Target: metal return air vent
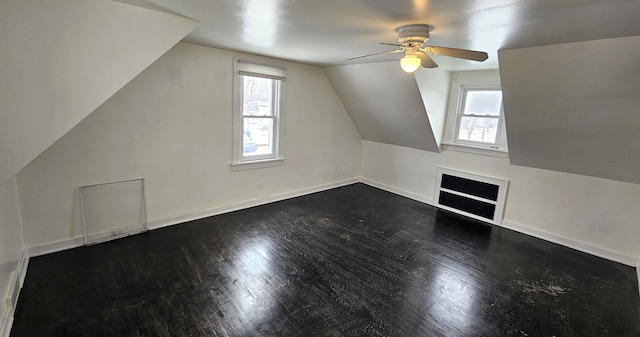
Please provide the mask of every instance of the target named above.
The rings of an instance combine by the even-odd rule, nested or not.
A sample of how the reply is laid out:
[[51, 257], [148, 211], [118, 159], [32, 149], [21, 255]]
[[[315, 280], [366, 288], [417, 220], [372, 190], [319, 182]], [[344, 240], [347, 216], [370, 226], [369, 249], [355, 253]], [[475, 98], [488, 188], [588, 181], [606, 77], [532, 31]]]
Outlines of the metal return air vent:
[[508, 180], [500, 179], [439, 167], [437, 173], [436, 187], [434, 199], [434, 203], [437, 207], [475, 219], [499, 225], [502, 219], [508, 185]]

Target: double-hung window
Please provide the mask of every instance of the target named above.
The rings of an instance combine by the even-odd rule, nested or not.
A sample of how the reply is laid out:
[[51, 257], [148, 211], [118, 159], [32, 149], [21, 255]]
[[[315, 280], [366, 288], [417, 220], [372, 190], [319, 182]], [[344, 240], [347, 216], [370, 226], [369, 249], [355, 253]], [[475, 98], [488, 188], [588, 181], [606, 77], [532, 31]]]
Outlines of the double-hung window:
[[446, 127], [442, 143], [445, 150], [446, 149], [507, 158], [508, 154], [502, 102], [502, 92], [500, 84], [499, 71], [480, 71], [458, 72], [452, 73], [449, 104], [446, 122]]
[[501, 119], [502, 111], [502, 93], [499, 87], [476, 86], [478, 87], [463, 87], [461, 91], [460, 101], [458, 108], [456, 131], [454, 142], [497, 148], [500, 134]]
[[234, 170], [239, 170], [279, 165], [283, 163], [283, 126], [286, 71], [284, 68], [256, 63], [243, 60], [235, 60], [234, 93], [235, 98], [234, 105], [233, 160], [232, 166]]

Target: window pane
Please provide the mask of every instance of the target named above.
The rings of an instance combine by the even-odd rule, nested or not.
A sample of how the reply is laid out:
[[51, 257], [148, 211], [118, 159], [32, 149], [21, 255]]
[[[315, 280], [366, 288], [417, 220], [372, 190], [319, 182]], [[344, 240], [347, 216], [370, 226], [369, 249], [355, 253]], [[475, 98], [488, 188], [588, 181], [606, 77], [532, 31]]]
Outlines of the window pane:
[[464, 109], [463, 114], [466, 115], [471, 114], [476, 115], [499, 116], [500, 114], [502, 95], [501, 91], [497, 90], [493, 91], [485, 90], [467, 90], [465, 96]]
[[255, 116], [273, 116], [273, 104], [272, 99], [273, 85], [275, 80], [265, 78], [249, 76], [242, 76], [243, 80], [243, 115], [248, 116], [248, 115]]
[[273, 118], [258, 118], [244, 118], [243, 156], [257, 156], [270, 155], [274, 153], [273, 144]]
[[488, 118], [470, 117], [462, 116], [460, 122], [460, 126], [458, 132], [458, 138], [456, 139], [462, 140], [495, 144], [498, 131], [498, 124], [499, 118]]

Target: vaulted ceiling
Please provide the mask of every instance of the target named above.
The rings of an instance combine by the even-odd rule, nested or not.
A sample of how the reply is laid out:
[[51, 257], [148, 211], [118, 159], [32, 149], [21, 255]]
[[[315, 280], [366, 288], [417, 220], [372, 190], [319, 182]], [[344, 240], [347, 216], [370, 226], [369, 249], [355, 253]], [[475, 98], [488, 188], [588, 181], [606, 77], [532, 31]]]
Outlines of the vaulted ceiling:
[[[447, 92], [448, 86], [442, 72], [500, 68], [503, 83], [507, 132], [511, 164], [519, 165], [640, 183], [640, 161], [638, 101], [632, 92], [640, 89], [637, 75], [640, 67], [636, 40], [619, 40], [613, 44], [605, 41], [640, 36], [640, 0], [397, 0], [326, 0], [322, 1], [302, 0], [147, 0], [153, 3], [199, 20], [203, 23], [183, 40], [188, 42], [325, 66], [327, 74], [364, 139], [437, 152], [441, 139], [444, 108], [434, 94]], [[440, 68], [435, 70], [419, 70], [414, 76], [403, 76], [396, 64], [383, 65], [400, 59], [399, 54], [378, 56], [349, 61], [348, 58], [394, 49], [379, 42], [397, 43], [395, 28], [407, 24], [429, 24], [435, 28], [430, 34], [429, 45], [479, 50], [489, 53], [489, 59], [483, 63], [433, 55]], [[440, 82], [426, 89], [435, 78]], [[498, 59], [499, 50], [504, 59]]]
[[[634, 0], [330, 0], [98, 0], [72, 1], [17, 0], [0, 2], [0, 72], [0, 183], [11, 177], [183, 37], [183, 41], [327, 67], [327, 71], [363, 138], [438, 152], [444, 109], [441, 98], [436, 104], [429, 97], [446, 91], [446, 71], [500, 68], [505, 94], [505, 110], [512, 163], [640, 183], [640, 151], [635, 130], [639, 129], [637, 91], [638, 55], [636, 38], [612, 44], [599, 41], [640, 36], [640, 1]], [[397, 54], [346, 61], [351, 57], [394, 49], [379, 42], [396, 42], [395, 27], [416, 23], [432, 25], [430, 45], [487, 51], [489, 59], [482, 63], [437, 56], [439, 85], [429, 88], [428, 77], [418, 72], [414, 78], [402, 77], [384, 62], [398, 60]], [[411, 125], [411, 133], [397, 120], [384, 124], [377, 123], [387, 117], [384, 103], [367, 108], [347, 99], [348, 93], [364, 94], [369, 88], [389, 96], [376, 98], [408, 107], [399, 118], [421, 122]], [[580, 79], [565, 83], [580, 85], [576, 91], [560, 86], [559, 73]], [[572, 163], [562, 163], [568, 151], [583, 151]], [[528, 104], [531, 93], [538, 94], [546, 104]], [[565, 123], [564, 128], [547, 121], [550, 116], [559, 116]], [[548, 152], [544, 144], [568, 144]], [[389, 83], [396, 83], [406, 89], [396, 91]], [[628, 88], [620, 92], [611, 92], [614, 87]], [[545, 142], [534, 143], [539, 136], [545, 136]], [[367, 87], [358, 87], [362, 80], [368, 81]], [[594, 95], [585, 95], [584, 90], [594, 90]], [[597, 163], [618, 158], [607, 165]], [[577, 55], [581, 62], [571, 67]], [[560, 73], [559, 69], [573, 69], [568, 73]], [[598, 82], [603, 77], [608, 83], [586, 84]], [[335, 80], [347, 76], [339, 85]], [[589, 114], [581, 114], [586, 106]]]

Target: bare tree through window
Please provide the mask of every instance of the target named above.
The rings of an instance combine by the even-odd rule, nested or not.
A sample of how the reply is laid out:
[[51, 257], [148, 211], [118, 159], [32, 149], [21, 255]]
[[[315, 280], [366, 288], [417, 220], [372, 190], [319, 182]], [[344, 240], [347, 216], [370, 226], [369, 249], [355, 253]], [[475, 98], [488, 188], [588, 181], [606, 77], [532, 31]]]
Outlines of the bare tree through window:
[[497, 143], [498, 132], [502, 105], [502, 94], [500, 90], [475, 89], [466, 89], [464, 93], [461, 112], [460, 111], [458, 125], [457, 140], [493, 144]]

